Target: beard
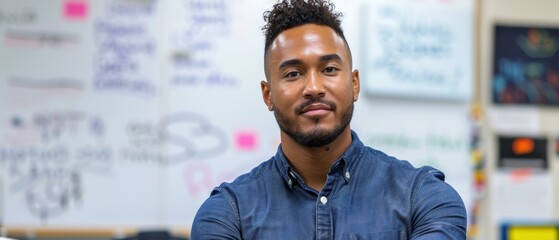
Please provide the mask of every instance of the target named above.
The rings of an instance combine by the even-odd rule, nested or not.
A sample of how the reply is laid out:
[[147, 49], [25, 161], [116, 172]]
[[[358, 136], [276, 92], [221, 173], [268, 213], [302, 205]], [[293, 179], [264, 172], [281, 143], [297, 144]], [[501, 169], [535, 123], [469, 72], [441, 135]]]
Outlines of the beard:
[[[351, 102], [350, 106], [343, 111], [342, 113], [340, 122], [335, 124], [332, 129], [318, 128], [314, 128], [308, 132], [303, 132], [298, 124], [293, 120], [289, 119], [286, 115], [279, 111], [274, 106], [274, 115], [278, 124], [280, 129], [298, 143], [307, 147], [319, 147], [327, 145], [336, 139], [345, 129], [351, 121], [354, 107], [354, 103]], [[313, 103], [318, 102], [328, 105], [335, 112], [337, 106], [333, 102], [322, 100], [310, 100], [303, 103], [295, 109], [295, 114], [300, 114], [302, 109]], [[314, 120], [318, 123], [321, 119], [317, 118]]]

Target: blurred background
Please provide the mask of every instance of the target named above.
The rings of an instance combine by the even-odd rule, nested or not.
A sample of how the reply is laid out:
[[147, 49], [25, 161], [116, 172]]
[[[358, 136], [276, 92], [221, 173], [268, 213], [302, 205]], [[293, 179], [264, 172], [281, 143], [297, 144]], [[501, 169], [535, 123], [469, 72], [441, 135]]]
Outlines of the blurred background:
[[[0, 235], [20, 239], [120, 239], [144, 232], [187, 238], [195, 212], [214, 187], [248, 171], [274, 154], [279, 143], [279, 131], [272, 113], [268, 111], [261, 98], [260, 81], [265, 79], [263, 68], [263, 12], [270, 9], [275, 1], [267, 0], [76, 0], [20, 1], [0, 0]], [[334, 2], [343, 15], [343, 29], [353, 54], [355, 68], [360, 70], [362, 90], [351, 125], [365, 144], [418, 166], [430, 165], [444, 171], [447, 182], [458, 191], [466, 204], [469, 216], [468, 239], [559, 239], [559, 53], [559, 1], [548, 0], [340, 0]]]

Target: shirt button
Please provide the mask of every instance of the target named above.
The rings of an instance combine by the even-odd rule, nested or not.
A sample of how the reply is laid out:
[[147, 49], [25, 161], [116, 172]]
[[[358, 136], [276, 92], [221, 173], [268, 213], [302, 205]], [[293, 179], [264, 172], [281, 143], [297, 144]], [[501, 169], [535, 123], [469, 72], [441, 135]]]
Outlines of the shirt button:
[[351, 173], [347, 172], [346, 171], [345, 176], [348, 180], [350, 178], [350, 174]]
[[324, 196], [323, 195], [320, 199], [321, 203], [324, 205], [327, 203], [328, 199]]
[[288, 184], [291, 188], [292, 184], [292, 180], [290, 178], [288, 181]]
[[294, 179], [296, 177], [294, 173], [291, 171], [289, 171], [289, 173]]

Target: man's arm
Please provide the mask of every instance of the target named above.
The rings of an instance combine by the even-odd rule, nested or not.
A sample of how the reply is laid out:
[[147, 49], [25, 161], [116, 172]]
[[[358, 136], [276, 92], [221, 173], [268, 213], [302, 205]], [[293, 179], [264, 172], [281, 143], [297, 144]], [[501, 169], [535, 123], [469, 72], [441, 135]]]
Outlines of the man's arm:
[[241, 236], [239, 224], [239, 219], [233, 200], [227, 198], [225, 193], [214, 190], [211, 195], [202, 205], [199, 209], [195, 217], [192, 227], [190, 239], [194, 240], [217, 239], [241, 239]]
[[466, 239], [466, 235], [467, 217], [463, 201], [457, 192], [451, 186], [444, 182], [444, 176], [441, 171], [431, 170], [422, 177], [415, 190], [415, 196], [412, 201], [412, 239], [418, 240], [427, 239]]

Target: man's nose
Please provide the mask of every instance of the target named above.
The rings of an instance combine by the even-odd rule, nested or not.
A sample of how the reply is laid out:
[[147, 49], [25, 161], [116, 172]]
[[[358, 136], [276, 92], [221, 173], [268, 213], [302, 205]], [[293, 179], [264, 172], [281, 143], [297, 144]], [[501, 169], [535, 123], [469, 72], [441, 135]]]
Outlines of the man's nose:
[[315, 71], [311, 71], [308, 75], [306, 79], [306, 83], [305, 88], [303, 93], [305, 98], [310, 99], [314, 99], [321, 98], [325, 96], [325, 92], [323, 79], [321, 78], [320, 74]]

